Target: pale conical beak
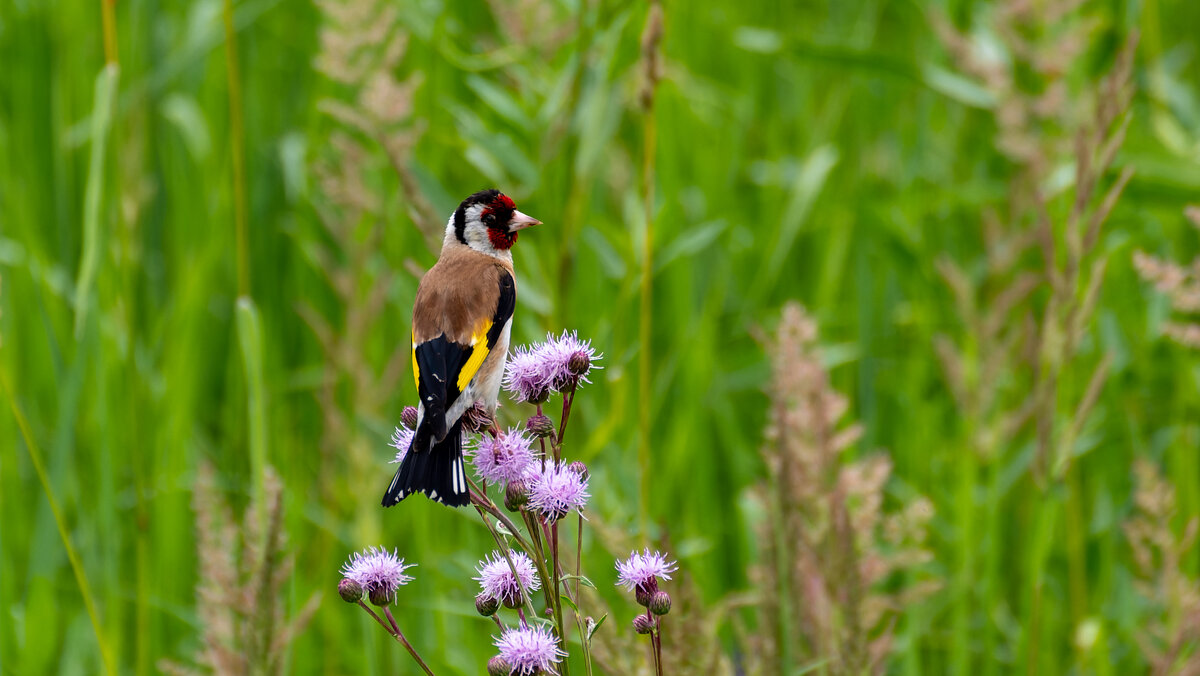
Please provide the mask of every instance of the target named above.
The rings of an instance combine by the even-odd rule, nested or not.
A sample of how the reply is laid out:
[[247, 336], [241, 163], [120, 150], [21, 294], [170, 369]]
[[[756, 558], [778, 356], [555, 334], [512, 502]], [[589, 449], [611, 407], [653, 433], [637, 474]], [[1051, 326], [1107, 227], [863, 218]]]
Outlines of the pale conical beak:
[[510, 232], [523, 229], [540, 224], [542, 222], [519, 211], [514, 211], [512, 216], [508, 224]]

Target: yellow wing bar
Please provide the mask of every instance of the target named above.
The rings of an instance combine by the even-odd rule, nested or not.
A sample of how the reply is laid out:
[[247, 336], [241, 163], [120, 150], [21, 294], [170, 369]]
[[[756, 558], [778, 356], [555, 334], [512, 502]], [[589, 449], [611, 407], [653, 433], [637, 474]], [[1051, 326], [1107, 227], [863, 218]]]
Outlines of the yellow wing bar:
[[420, 376], [416, 353], [416, 348], [415, 331], [411, 332], [412, 354], [412, 361], [414, 381], [419, 393], [420, 385]]
[[457, 385], [460, 392], [464, 391], [480, 368], [490, 351], [487, 342], [487, 334], [493, 323], [489, 320], [485, 320], [476, 329], [472, 336], [472, 353], [458, 375]]

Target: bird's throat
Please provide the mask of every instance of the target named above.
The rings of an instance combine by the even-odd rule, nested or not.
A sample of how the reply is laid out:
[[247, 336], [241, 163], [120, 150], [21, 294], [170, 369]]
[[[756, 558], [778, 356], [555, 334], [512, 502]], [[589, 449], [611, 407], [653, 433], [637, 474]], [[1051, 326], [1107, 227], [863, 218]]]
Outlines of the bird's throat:
[[495, 249], [500, 250], [509, 250], [515, 243], [518, 236], [518, 232], [507, 233], [497, 229], [489, 228], [488, 235], [490, 242]]

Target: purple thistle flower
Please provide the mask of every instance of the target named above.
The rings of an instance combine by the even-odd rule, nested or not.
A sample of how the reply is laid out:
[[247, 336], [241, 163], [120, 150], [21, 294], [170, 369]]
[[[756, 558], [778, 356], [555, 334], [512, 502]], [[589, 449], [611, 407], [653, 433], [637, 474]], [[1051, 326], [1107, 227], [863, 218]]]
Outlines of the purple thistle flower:
[[536, 346], [519, 346], [509, 355], [504, 378], [504, 387], [513, 394], [516, 401], [542, 402], [549, 396], [550, 390], [542, 368], [542, 361], [537, 353]]
[[506, 433], [494, 438], [489, 435], [481, 435], [470, 453], [476, 469], [476, 474], [481, 480], [497, 483], [510, 483], [522, 479], [534, 458], [531, 440], [515, 428], [510, 428]]
[[357, 583], [369, 595], [373, 592], [392, 598], [399, 587], [413, 580], [412, 576], [406, 575], [404, 571], [417, 564], [405, 564], [403, 558], [398, 557], [395, 552], [390, 552], [381, 548], [370, 547], [362, 552], [353, 554], [348, 562], [341, 567], [343, 577]]
[[581, 511], [589, 498], [587, 479], [564, 463], [547, 461], [543, 464], [535, 463], [525, 479], [529, 487], [529, 503], [532, 510], [540, 514], [546, 522], [555, 521], [564, 517], [573, 509]]
[[[542, 588], [533, 562], [526, 553], [511, 551], [512, 567], [501, 552], [493, 551], [490, 557], [486, 557], [477, 567], [478, 577], [472, 578], [479, 581], [483, 594], [502, 603], [507, 607], [519, 607], [523, 602], [521, 587], [528, 593]], [[516, 575], [512, 572], [515, 567]]]
[[589, 382], [587, 376], [596, 360], [602, 358], [587, 341], [580, 340], [576, 332], [564, 331], [559, 337], [549, 333], [545, 342], [519, 347], [510, 355], [506, 370], [504, 384], [506, 389], [513, 393], [517, 400], [537, 403], [545, 400], [551, 393], [563, 391], [580, 382]]
[[586, 376], [590, 372], [593, 362], [603, 356], [596, 354], [589, 341], [581, 341], [575, 331], [568, 333], [565, 329], [558, 338], [548, 333], [546, 342], [538, 346], [537, 350], [543, 362], [543, 371], [551, 388], [556, 391], [567, 390], [575, 381], [589, 382]]
[[647, 547], [642, 553], [632, 552], [628, 559], [616, 562], [616, 568], [618, 572], [618, 580], [616, 584], [632, 591], [652, 592], [657, 590], [657, 578], [671, 579], [670, 573], [678, 569], [675, 561], [667, 561], [665, 555], [656, 551], [652, 553]]
[[389, 464], [393, 464], [402, 462], [405, 456], [410, 449], [415, 432], [402, 422], [400, 426], [396, 427], [388, 445], [398, 450], [395, 457]]
[[559, 649], [558, 639], [543, 624], [506, 630], [493, 643], [499, 650], [499, 654], [511, 667], [511, 674], [530, 676], [539, 672], [556, 673], [552, 665], [559, 663], [566, 653]]

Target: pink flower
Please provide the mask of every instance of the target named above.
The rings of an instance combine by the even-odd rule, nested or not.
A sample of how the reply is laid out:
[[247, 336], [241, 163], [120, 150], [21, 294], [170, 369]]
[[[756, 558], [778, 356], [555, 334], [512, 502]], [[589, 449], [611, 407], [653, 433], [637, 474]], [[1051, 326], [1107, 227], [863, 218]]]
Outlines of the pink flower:
[[501, 552], [493, 551], [490, 557], [486, 557], [477, 567], [478, 577], [473, 579], [479, 581], [483, 594], [492, 599], [499, 601], [507, 607], [518, 607], [523, 603], [522, 586], [527, 593], [541, 589], [541, 582], [537, 575], [534, 564], [528, 555], [522, 552], [511, 551], [512, 567]]
[[596, 361], [602, 358], [587, 341], [580, 340], [575, 332], [564, 331], [559, 337], [549, 333], [545, 342], [519, 347], [510, 355], [505, 374], [505, 388], [511, 392], [518, 401], [542, 402], [552, 393], [565, 391], [581, 382], [588, 383], [587, 376]]
[[389, 445], [397, 450], [395, 459], [389, 463], [401, 463], [411, 446], [415, 432], [409, 428], [402, 422], [400, 426], [396, 427], [390, 441]]
[[667, 561], [665, 555], [656, 551], [652, 554], [647, 547], [642, 553], [632, 552], [628, 559], [616, 562], [616, 568], [618, 572], [618, 580], [616, 584], [632, 591], [650, 592], [657, 591], [657, 578], [671, 580], [670, 573], [677, 571], [676, 561]]
[[374, 592], [388, 598], [392, 598], [399, 587], [413, 581], [413, 577], [405, 574], [405, 570], [415, 566], [415, 564], [405, 564], [403, 558], [398, 557], [396, 553], [380, 548], [372, 547], [360, 553], [354, 553], [341, 570], [343, 577], [356, 583], [369, 595]]
[[562, 463], [556, 464], [552, 461], [546, 461], [544, 465], [534, 462], [526, 478], [528, 486], [530, 507], [547, 522], [555, 521], [564, 517], [572, 510], [582, 510], [588, 499], [588, 480], [568, 465]]
[[506, 433], [494, 438], [486, 434], [479, 437], [471, 454], [478, 478], [495, 483], [509, 483], [522, 479], [534, 458], [532, 447], [532, 441], [516, 428], [510, 428]]
[[555, 673], [553, 665], [559, 663], [566, 653], [559, 649], [558, 640], [544, 624], [506, 630], [493, 643], [499, 650], [499, 654], [511, 667], [511, 673], [523, 676], [531, 676], [540, 672]]

